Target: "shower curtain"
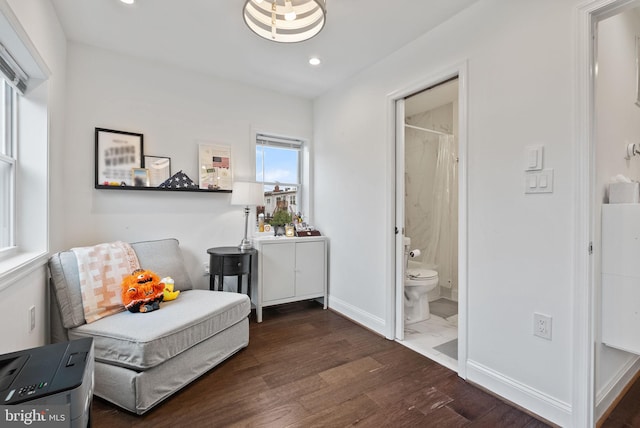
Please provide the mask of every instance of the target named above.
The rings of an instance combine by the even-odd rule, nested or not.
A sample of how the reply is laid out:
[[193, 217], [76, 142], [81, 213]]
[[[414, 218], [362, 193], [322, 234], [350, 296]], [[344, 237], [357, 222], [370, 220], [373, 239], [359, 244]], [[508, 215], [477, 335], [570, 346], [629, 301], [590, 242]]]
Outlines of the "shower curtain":
[[457, 160], [454, 150], [454, 135], [439, 135], [438, 146], [431, 206], [431, 214], [428, 221], [431, 234], [426, 247], [423, 262], [431, 266], [437, 267], [448, 270], [439, 275], [447, 281], [441, 281], [440, 285], [448, 288], [452, 288], [453, 272], [454, 243], [452, 238], [456, 235], [453, 230], [454, 224], [453, 220], [457, 213], [453, 212], [454, 206], [452, 202], [456, 176]]

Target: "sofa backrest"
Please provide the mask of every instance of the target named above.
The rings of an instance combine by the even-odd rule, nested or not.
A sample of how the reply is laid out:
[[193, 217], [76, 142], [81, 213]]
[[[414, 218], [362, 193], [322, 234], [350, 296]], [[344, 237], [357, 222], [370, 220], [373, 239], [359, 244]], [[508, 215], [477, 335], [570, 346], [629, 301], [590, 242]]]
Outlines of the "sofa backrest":
[[132, 247], [135, 251], [142, 269], [153, 271], [162, 278], [169, 276], [173, 278], [175, 282], [175, 290], [188, 290], [193, 288], [190, 277], [185, 267], [184, 259], [177, 239], [162, 239], [164, 240], [146, 241], [131, 243]]
[[[49, 268], [51, 275], [51, 281], [58, 305], [63, 326], [67, 329], [76, 327], [85, 324], [77, 262], [74, 251], [68, 250], [52, 255], [49, 260]], [[174, 238], [130, 243], [138, 258], [141, 268], [153, 271], [161, 277], [170, 276], [175, 280], [175, 290], [187, 290], [193, 288], [190, 278], [184, 266], [184, 260], [180, 249], [178, 240]]]

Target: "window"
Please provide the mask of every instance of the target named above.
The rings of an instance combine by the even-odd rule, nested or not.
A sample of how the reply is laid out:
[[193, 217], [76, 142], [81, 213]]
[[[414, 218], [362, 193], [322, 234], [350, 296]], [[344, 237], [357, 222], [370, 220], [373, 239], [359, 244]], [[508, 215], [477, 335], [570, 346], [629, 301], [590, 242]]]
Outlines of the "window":
[[45, 262], [48, 255], [48, 212], [49, 166], [48, 161], [49, 101], [51, 93], [57, 93], [62, 87], [60, 81], [48, 82], [49, 71], [28, 38], [27, 34], [19, 25], [18, 19], [11, 14], [11, 8], [0, 8], [0, 20], [6, 24], [2, 28], [4, 36], [0, 45], [0, 291], [12, 284], [25, 273]]
[[0, 78], [0, 95], [1, 99], [0, 106], [0, 251], [5, 250], [15, 245], [14, 240], [15, 185], [16, 171], [16, 148], [14, 135], [15, 111], [15, 92], [12, 88], [4, 79]]
[[259, 133], [256, 137], [256, 181], [264, 183], [265, 201], [264, 213], [266, 219], [271, 218], [276, 210], [286, 210], [293, 214], [301, 213], [301, 207], [297, 205], [296, 201], [300, 200], [301, 184], [301, 153], [303, 142], [299, 140], [270, 136]]

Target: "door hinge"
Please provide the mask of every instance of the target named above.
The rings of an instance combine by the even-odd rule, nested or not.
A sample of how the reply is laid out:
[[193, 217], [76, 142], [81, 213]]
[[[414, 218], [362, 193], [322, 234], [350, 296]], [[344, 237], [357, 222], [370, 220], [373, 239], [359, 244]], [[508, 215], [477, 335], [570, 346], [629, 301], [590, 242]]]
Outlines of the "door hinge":
[[593, 244], [591, 241], [589, 244], [588, 250], [588, 254], [591, 255], [593, 254]]

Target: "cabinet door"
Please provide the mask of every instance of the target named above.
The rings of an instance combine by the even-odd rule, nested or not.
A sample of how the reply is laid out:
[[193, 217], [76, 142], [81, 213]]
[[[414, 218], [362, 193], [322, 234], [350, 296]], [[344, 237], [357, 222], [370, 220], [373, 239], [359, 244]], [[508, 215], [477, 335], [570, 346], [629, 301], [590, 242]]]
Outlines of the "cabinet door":
[[311, 242], [298, 242], [296, 249], [296, 296], [316, 295], [324, 293], [325, 277], [326, 273], [325, 264], [325, 241], [313, 241]]
[[276, 244], [263, 244], [260, 249], [262, 263], [260, 268], [262, 273], [262, 301], [266, 302], [293, 297], [295, 294], [295, 243], [278, 243]]

